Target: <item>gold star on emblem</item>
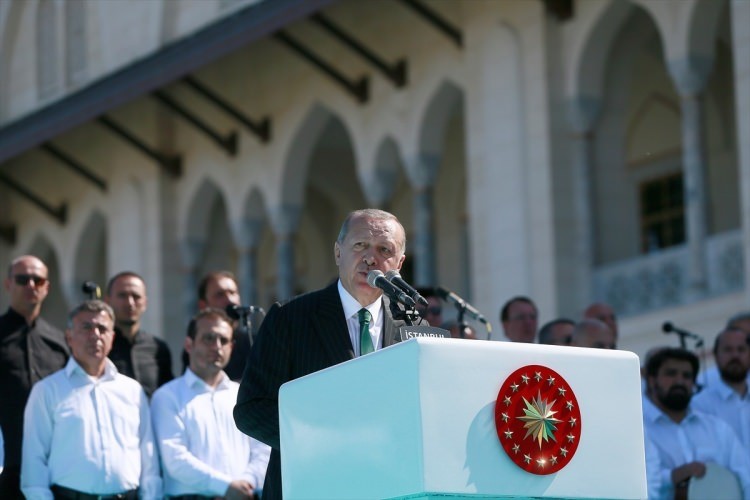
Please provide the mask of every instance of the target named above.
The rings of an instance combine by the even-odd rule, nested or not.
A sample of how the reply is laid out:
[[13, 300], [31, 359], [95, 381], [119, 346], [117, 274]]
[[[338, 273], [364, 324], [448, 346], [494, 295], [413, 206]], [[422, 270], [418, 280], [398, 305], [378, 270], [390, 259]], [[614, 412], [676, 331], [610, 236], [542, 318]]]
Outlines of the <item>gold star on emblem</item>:
[[572, 402], [573, 401], [567, 401], [566, 404], [566, 406], [568, 410], [572, 410], [574, 406]]
[[536, 372], [534, 377], [537, 382], [539, 382], [540, 381], [542, 377], [541, 372]]
[[508, 407], [511, 403], [511, 398], [508, 396], [507, 395], [504, 399], [504, 402]]
[[513, 451], [516, 455], [520, 449], [520, 444], [519, 446], [516, 442], [512, 448]]
[[501, 417], [503, 421], [503, 422], [507, 422], [509, 419], [509, 417], [506, 412], [505, 414], [504, 411], [502, 414], [501, 412]]
[[575, 440], [575, 436], [571, 434], [566, 435], [568, 442], [573, 442]]
[[556, 465], [558, 460], [556, 456], [552, 455], [550, 460], [552, 464], [552, 465]]
[[564, 447], [563, 446], [560, 450], [560, 451], [563, 456], [563, 457], [567, 457], [568, 450]]
[[537, 459], [536, 461], [539, 467], [540, 468], [544, 468], [545, 464], [546, 464], [546, 460], [539, 458], [541, 459]]
[[551, 376], [547, 379], [547, 380], [550, 386], [553, 386], [555, 381], [555, 378]]
[[511, 437], [513, 433], [514, 432], [510, 430], [506, 430], [504, 433], [507, 439], [511, 439]]
[[569, 421], [569, 425], [570, 423], [571, 427], [575, 427], [577, 421], [576, 418], [572, 417], [571, 418]]
[[562, 387], [559, 387], [558, 389], [559, 395], [564, 396], [566, 392], [566, 389]]
[[519, 385], [515, 383], [513, 383], [510, 387], [514, 393], [518, 391]]
[[530, 463], [531, 459], [530, 455], [524, 454], [524, 460], [526, 464]]
[[522, 375], [522, 383], [527, 384], [529, 383], [529, 378], [526, 374]]

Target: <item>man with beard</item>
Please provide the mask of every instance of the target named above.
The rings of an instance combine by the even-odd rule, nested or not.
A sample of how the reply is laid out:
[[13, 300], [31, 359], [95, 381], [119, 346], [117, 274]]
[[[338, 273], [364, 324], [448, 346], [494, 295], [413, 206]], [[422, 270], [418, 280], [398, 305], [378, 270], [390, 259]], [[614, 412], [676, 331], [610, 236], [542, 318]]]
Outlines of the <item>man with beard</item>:
[[730, 425], [742, 442], [746, 449], [750, 450], [750, 395], [748, 391], [747, 374], [750, 367], [750, 347], [747, 342], [747, 335], [743, 330], [730, 328], [723, 331], [716, 338], [713, 351], [720, 376], [720, 380], [706, 388], [695, 396], [691, 404], [693, 408], [719, 417]]
[[750, 456], [745, 448], [739, 442], [733, 430], [722, 420], [714, 416], [690, 409], [689, 405], [692, 397], [699, 361], [696, 355], [684, 349], [666, 348], [654, 353], [647, 365], [648, 396], [651, 404], [644, 405], [644, 436], [656, 449], [657, 460], [649, 460], [647, 475], [650, 490], [652, 485], [658, 485], [658, 499], [686, 498], [688, 485], [691, 478], [705, 476], [707, 463], [712, 462], [727, 468], [737, 476], [743, 489], [745, 500], [750, 499]]

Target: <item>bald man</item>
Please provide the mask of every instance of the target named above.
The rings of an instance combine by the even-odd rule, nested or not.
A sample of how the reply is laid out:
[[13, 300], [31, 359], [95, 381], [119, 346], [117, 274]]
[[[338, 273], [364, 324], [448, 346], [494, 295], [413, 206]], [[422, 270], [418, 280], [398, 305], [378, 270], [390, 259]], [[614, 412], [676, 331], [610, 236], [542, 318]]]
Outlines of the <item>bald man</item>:
[[583, 320], [578, 323], [573, 331], [571, 344], [572, 346], [583, 347], [607, 349], [616, 349], [616, 343], [615, 335], [608, 325], [602, 321], [588, 318]]
[[616, 315], [614, 309], [608, 304], [599, 302], [595, 302], [586, 308], [583, 314], [583, 318], [597, 319], [605, 323], [612, 331], [614, 334], [616, 340], [618, 336], [618, 329]]
[[24, 408], [33, 385], [42, 378], [64, 367], [68, 359], [69, 351], [62, 332], [52, 326], [40, 317], [42, 305], [49, 291], [48, 267], [38, 258], [29, 254], [13, 259], [7, 270], [4, 287], [10, 298], [10, 308], [0, 319], [0, 427], [5, 440], [5, 466], [0, 477], [0, 498], [5, 499], [23, 498], [20, 489], [20, 474]]

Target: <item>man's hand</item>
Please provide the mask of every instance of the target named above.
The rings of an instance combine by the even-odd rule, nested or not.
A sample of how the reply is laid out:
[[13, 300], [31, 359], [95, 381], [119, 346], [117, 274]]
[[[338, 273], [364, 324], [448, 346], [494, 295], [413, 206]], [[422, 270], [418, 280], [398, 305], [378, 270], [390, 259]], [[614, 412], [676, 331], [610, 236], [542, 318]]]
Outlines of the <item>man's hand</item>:
[[672, 470], [671, 476], [673, 484], [675, 485], [675, 500], [682, 500], [687, 499], [687, 494], [688, 480], [693, 477], [703, 477], [706, 472], [705, 463], [695, 461], [683, 465]]
[[252, 485], [248, 482], [244, 480], [233, 480], [228, 487], [225, 496], [226, 500], [240, 500], [251, 499], [253, 495], [254, 489]]

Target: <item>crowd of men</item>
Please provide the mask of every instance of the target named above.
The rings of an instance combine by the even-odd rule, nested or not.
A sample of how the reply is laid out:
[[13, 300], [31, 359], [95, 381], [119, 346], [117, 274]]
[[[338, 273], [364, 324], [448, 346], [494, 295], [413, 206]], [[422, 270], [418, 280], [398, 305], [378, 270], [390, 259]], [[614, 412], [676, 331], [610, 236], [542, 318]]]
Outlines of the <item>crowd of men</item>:
[[[165, 341], [142, 329], [141, 321], [148, 305], [146, 281], [135, 272], [119, 272], [106, 285], [104, 300], [86, 300], [71, 310], [63, 333], [40, 316], [50, 285], [47, 267], [39, 258], [25, 254], [9, 264], [5, 284], [11, 306], [0, 318], [0, 432], [0, 498], [58, 499], [171, 498], [190, 500], [214, 498], [282, 498], [278, 403], [278, 388], [287, 381], [397, 343], [399, 327], [406, 324], [386, 295], [366, 281], [370, 270], [400, 270], [405, 258], [406, 233], [395, 215], [369, 208], [348, 214], [333, 247], [339, 278], [324, 288], [272, 306], [264, 320], [254, 318], [253, 333], [226, 315], [227, 306], [241, 304], [236, 278], [227, 271], [210, 272], [201, 281], [197, 291], [198, 309], [188, 326], [184, 342], [182, 375], [174, 378], [171, 353]], [[665, 347], [650, 350], [643, 365], [643, 417], [649, 498], [678, 498], [684, 496], [691, 479], [704, 476], [710, 462], [733, 472], [746, 499], [750, 499], [750, 401], [748, 390], [750, 314], [731, 319], [714, 344], [715, 370], [705, 375], [702, 390], [698, 391], [698, 357], [688, 350]], [[538, 328], [538, 309], [530, 298], [517, 295], [504, 304], [499, 314], [506, 341], [593, 348], [616, 349], [618, 333], [615, 313], [609, 305], [597, 302], [587, 307], [578, 321], [559, 317]], [[477, 332], [466, 323], [443, 319], [442, 302], [437, 293], [424, 289], [427, 305], [417, 309], [425, 322], [449, 330], [454, 338], [477, 339]]]

